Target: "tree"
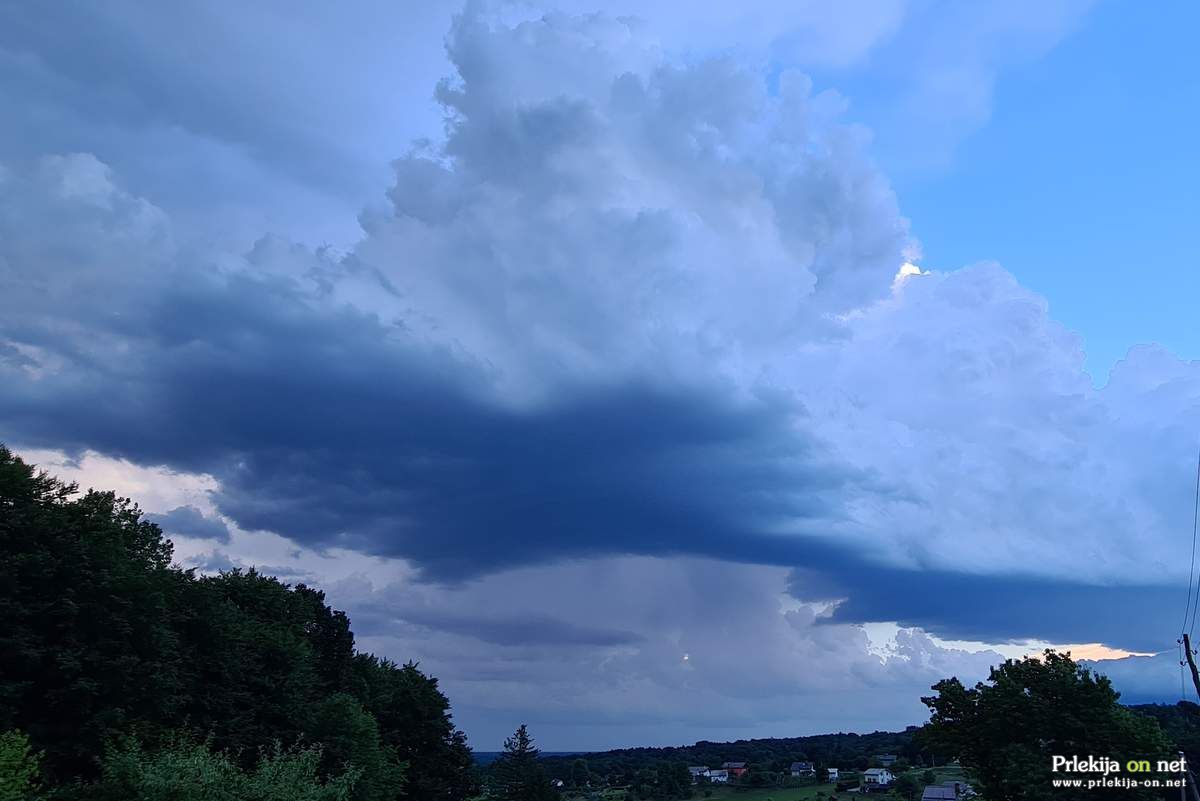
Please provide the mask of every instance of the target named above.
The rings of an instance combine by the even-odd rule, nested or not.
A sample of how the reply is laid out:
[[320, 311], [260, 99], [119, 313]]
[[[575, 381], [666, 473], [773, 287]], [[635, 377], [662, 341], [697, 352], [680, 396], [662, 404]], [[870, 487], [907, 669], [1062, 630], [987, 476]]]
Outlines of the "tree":
[[0, 801], [30, 801], [36, 797], [40, 772], [40, 755], [33, 752], [27, 736], [18, 731], [10, 731], [0, 734]]
[[572, 764], [570, 776], [570, 782], [573, 787], [580, 788], [584, 788], [588, 786], [590, 782], [590, 773], [587, 761], [581, 758], [577, 758]]
[[405, 794], [412, 801], [457, 801], [474, 796], [478, 791], [479, 781], [471, 751], [466, 742], [465, 734], [454, 726], [449, 710], [449, 701], [439, 689], [437, 680], [421, 672], [415, 663], [399, 664], [367, 654], [357, 654], [352, 663], [354, 694], [378, 722], [383, 743], [394, 749], [398, 757], [409, 764]]
[[326, 778], [339, 775], [356, 768], [361, 775], [350, 797], [352, 801], [390, 801], [401, 794], [404, 784], [405, 767], [397, 758], [394, 750], [381, 742], [378, 725], [373, 717], [351, 696], [339, 693], [326, 698], [315, 709], [308, 737], [321, 746], [320, 776]]
[[[1123, 764], [1130, 759], [1146, 759], [1152, 762], [1169, 757], [1170, 746], [1156, 722], [1121, 707], [1109, 680], [1077, 665], [1068, 655], [1046, 650], [1042, 658], [1011, 659], [992, 669], [988, 680], [968, 689], [953, 677], [932, 686], [937, 695], [921, 699], [933, 712], [923, 737], [938, 752], [955, 754], [971, 772], [978, 792], [991, 801], [1089, 798], [1095, 792], [1053, 787], [1052, 759], [1053, 755], [1111, 757]], [[1145, 789], [1122, 790], [1125, 798], [1155, 798], [1155, 793]]]
[[936, 783], [936, 775], [934, 771], [930, 769], [927, 769], [922, 773], [921, 778], [922, 782], [927, 785]]
[[683, 762], [662, 761], [658, 765], [655, 775], [656, 779], [654, 788], [656, 797], [662, 799], [685, 799], [692, 797], [692, 782], [690, 773], [687, 769], [687, 764]]
[[897, 794], [908, 801], [914, 801], [922, 795], [923, 789], [923, 784], [914, 772], [906, 772], [899, 776], [894, 783], [894, 789]]
[[557, 796], [538, 761], [539, 751], [535, 746], [525, 724], [521, 724], [513, 735], [505, 740], [503, 753], [493, 765], [496, 797], [502, 801], [549, 801]]
[[161, 728], [178, 712], [180, 699], [178, 639], [169, 619], [176, 577], [170, 566], [172, 548], [154, 524], [141, 520], [138, 507], [110, 492], [89, 492], [78, 498], [77, 488], [38, 471], [0, 445], [0, 613], [6, 624], [0, 628], [0, 731], [17, 728], [27, 733], [33, 746], [44, 753], [44, 770], [50, 780], [95, 775], [94, 756], [101, 752], [104, 739], [132, 723]]

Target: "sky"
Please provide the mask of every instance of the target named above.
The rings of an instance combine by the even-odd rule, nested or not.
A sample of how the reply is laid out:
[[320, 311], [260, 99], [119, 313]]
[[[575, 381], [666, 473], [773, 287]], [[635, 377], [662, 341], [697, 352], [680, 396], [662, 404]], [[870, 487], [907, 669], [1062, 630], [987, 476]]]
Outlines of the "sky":
[[208, 572], [244, 566], [322, 587], [351, 617], [360, 648], [419, 664], [438, 678], [474, 748], [492, 751], [522, 721], [552, 751], [903, 727], [926, 719], [919, 697], [946, 675], [976, 681], [998, 660], [1054, 645], [1095, 661], [1131, 702], [1179, 699], [1178, 635], [1188, 583], [1200, 392], [1193, 313], [1196, 160], [1189, 158], [1198, 105], [1187, 36], [1199, 11], [1179, 2], [1152, 16], [1127, 2], [786, 2], [703, 9], [671, 0], [550, 3], [117, 3], [0, 4], [0, 394], [0, 441], [59, 476], [132, 496], [175, 542], [178, 563]]

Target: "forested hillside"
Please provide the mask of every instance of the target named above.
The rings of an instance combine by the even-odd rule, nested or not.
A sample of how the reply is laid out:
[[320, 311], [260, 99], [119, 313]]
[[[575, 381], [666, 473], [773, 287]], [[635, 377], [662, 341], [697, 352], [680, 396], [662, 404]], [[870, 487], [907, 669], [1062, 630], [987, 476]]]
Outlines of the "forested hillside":
[[[81, 494], [0, 447], [0, 733], [0, 761], [30, 771], [29, 790], [13, 790], [15, 799], [38, 788], [51, 798], [122, 799], [161, 798], [418, 799], [454, 801], [472, 796], [478, 784], [465, 738], [455, 727], [436, 681], [411, 664], [401, 665], [356, 651], [348, 617], [326, 605], [323, 592], [300, 585], [291, 587], [251, 570], [204, 577], [172, 566], [172, 547], [157, 526], [142, 519], [137, 507], [107, 491]], [[177, 795], [164, 790], [173, 781], [190, 789]], [[222, 783], [222, 793], [203, 794], [206, 783]]]
[[812, 761], [822, 766], [836, 766], [845, 769], [862, 769], [873, 763], [874, 757], [886, 754], [894, 755], [911, 764], [931, 764], [936, 757], [923, 751], [914, 740], [915, 726], [903, 732], [877, 732], [866, 734], [842, 733], [786, 738], [766, 738], [725, 742], [700, 741], [691, 746], [622, 749], [578, 755], [548, 756], [542, 760], [550, 777], [568, 780], [574, 763], [581, 757], [585, 758], [589, 770], [599, 776], [609, 777], [613, 783], [628, 783], [641, 770], [669, 764], [718, 767], [725, 762], [746, 762], [751, 771], [770, 772], [785, 772], [793, 761]]

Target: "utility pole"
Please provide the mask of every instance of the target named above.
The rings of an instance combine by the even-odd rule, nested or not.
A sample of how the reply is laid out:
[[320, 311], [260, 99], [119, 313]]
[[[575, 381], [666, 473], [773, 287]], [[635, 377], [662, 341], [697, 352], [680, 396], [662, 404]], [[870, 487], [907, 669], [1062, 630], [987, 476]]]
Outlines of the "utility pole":
[[1183, 633], [1184, 650], [1186, 658], [1197, 693], [1198, 698], [1200, 698], [1200, 673], [1195, 662], [1190, 641], [1190, 635], [1187, 633]]
[[1190, 769], [1185, 766], [1185, 771], [1186, 775], [1185, 784], [1187, 789], [1190, 789], [1190, 793], [1193, 801], [1200, 801], [1200, 793], [1197, 789], [1194, 778]]

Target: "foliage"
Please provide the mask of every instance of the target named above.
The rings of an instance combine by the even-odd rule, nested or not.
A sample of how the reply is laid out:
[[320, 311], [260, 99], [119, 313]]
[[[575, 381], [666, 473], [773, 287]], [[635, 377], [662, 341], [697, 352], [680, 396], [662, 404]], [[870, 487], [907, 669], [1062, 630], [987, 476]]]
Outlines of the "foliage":
[[494, 780], [493, 797], [502, 801], [552, 801], [558, 797], [538, 760], [539, 752], [530, 736], [526, 725], [522, 724], [511, 737], [507, 738], [504, 744], [504, 751], [492, 766], [492, 773]]
[[1190, 764], [1200, 764], [1200, 706], [1190, 701], [1181, 701], [1173, 705], [1165, 705], [1153, 704], [1128, 707], [1134, 712], [1155, 719], [1174, 746], [1184, 752]]
[[423, 674], [414, 662], [401, 665], [367, 654], [359, 654], [354, 657], [351, 669], [354, 694], [379, 723], [383, 742], [410, 764], [406, 792], [415, 801], [459, 801], [475, 794], [479, 787], [473, 758], [464, 733], [454, 727], [449, 711], [449, 701], [439, 689], [437, 679]]
[[897, 777], [894, 783], [893, 788], [897, 795], [908, 801], [914, 801], [922, 795], [924, 784], [920, 778], [913, 772], [910, 771]]
[[582, 788], [587, 787], [590, 782], [590, 771], [586, 759], [579, 758], [574, 760], [571, 767], [570, 782], [571, 787]]
[[213, 752], [203, 744], [191, 742], [185, 737], [178, 737], [149, 753], [135, 740], [130, 738], [109, 749], [103, 762], [101, 780], [88, 797], [106, 801], [279, 801], [350, 801], [363, 772], [353, 768], [338, 776], [323, 780], [317, 775], [322, 752], [316, 747], [283, 750], [278, 745], [262, 754], [251, 771], [245, 771], [225, 753]]
[[40, 771], [40, 755], [33, 752], [27, 736], [18, 731], [10, 731], [0, 734], [0, 801], [29, 801], [36, 797]]
[[[1156, 722], [1122, 707], [1108, 679], [1076, 664], [1070, 657], [1047, 649], [1042, 658], [1011, 659], [992, 669], [988, 680], [968, 689], [953, 677], [933, 685], [937, 695], [922, 699], [933, 713], [923, 738], [944, 752], [956, 754], [973, 775], [975, 788], [990, 801], [1087, 798], [1093, 791], [1052, 787], [1051, 756], [1093, 755], [1122, 761], [1135, 758], [1155, 761], [1169, 756], [1168, 742]], [[1125, 798], [1156, 798], [1149, 790], [1125, 790]]]
[[171, 625], [170, 611], [176, 576], [170, 569], [171, 548], [154, 525], [140, 520], [138, 508], [112, 494], [92, 491], [76, 499], [76, 488], [35, 470], [0, 447], [0, 615], [6, 622], [0, 630], [0, 729], [21, 728], [45, 755], [44, 769], [50, 778], [65, 778], [89, 772], [107, 734], [130, 723], [161, 724], [179, 711], [180, 690], [177, 636]]
[[50, 786], [86, 785], [101, 776], [99, 756], [112, 739], [135, 735], [147, 755], [172, 745], [179, 729], [206, 740], [222, 759], [253, 776], [264, 749], [330, 740], [319, 774], [327, 777], [350, 761], [363, 775], [353, 799], [393, 798], [402, 791], [409, 801], [455, 801], [473, 796], [478, 784], [465, 736], [453, 726], [447, 698], [415, 664], [400, 665], [355, 651], [349, 619], [326, 604], [323, 592], [301, 585], [292, 587], [252, 570], [200, 577], [171, 565], [172, 547], [157, 526], [142, 520], [139, 508], [112, 493], [79, 491], [32, 467], [0, 445], [0, 617], [0, 731], [20, 728], [43, 756], [42, 771]]
[[320, 773], [324, 778], [357, 768], [363, 774], [350, 796], [351, 801], [388, 801], [397, 797], [402, 791], [406, 766], [400, 763], [393, 748], [382, 743], [377, 722], [352, 696], [339, 693], [326, 698], [315, 709], [309, 736], [323, 745]]

